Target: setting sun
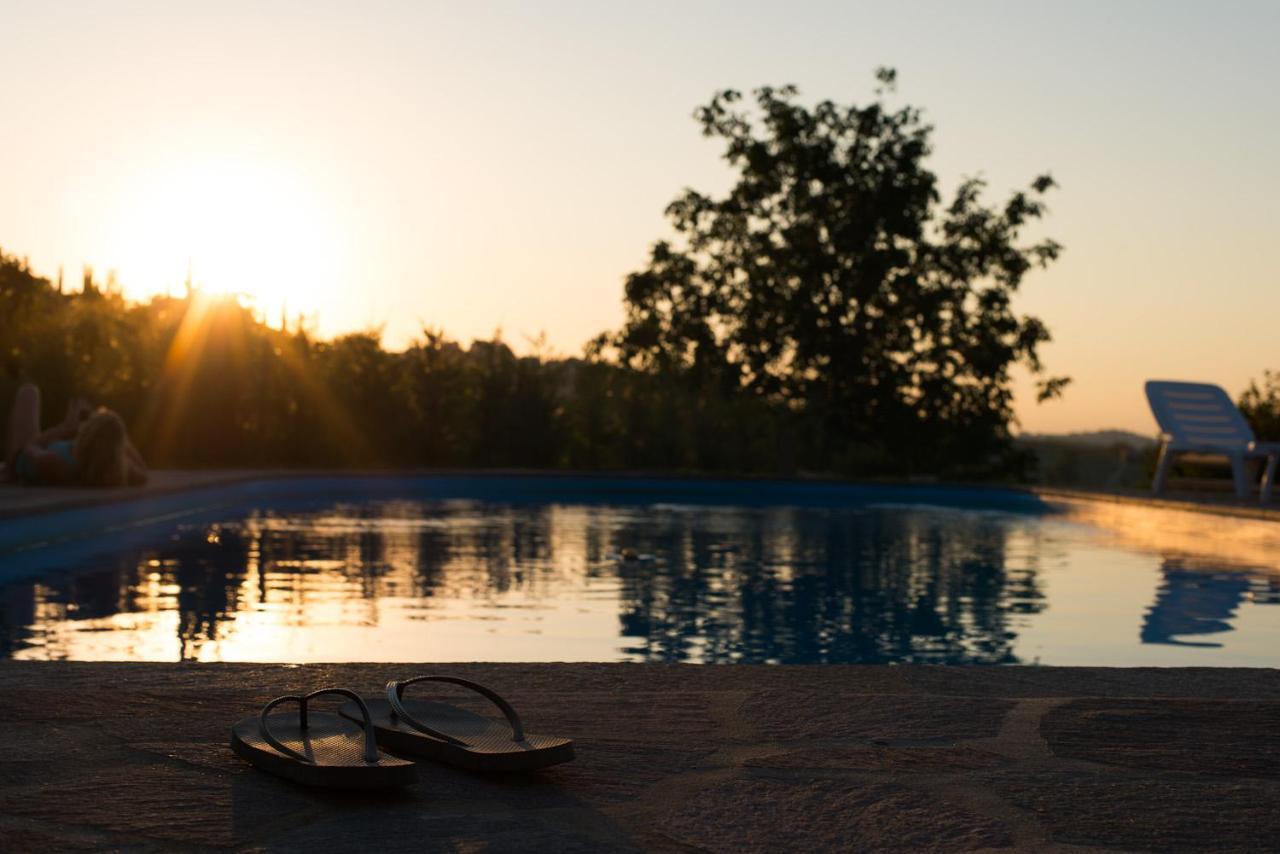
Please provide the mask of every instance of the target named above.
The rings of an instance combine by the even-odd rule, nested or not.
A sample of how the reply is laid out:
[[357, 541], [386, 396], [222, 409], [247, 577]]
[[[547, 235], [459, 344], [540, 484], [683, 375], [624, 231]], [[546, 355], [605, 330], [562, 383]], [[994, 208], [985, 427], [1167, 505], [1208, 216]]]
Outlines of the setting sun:
[[112, 227], [123, 265], [130, 273], [125, 285], [128, 295], [142, 297], [179, 289], [189, 276], [196, 287], [208, 293], [234, 295], [275, 323], [283, 312], [309, 314], [326, 305], [341, 283], [343, 264], [342, 241], [322, 194], [302, 177], [277, 164], [236, 156], [222, 155], [180, 159], [157, 165], [129, 180]]

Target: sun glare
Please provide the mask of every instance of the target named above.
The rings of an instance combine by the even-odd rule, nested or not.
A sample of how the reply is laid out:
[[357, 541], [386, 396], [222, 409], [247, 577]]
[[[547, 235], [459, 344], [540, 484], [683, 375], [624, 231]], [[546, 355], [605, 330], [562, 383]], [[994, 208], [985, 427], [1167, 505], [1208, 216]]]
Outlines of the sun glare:
[[325, 311], [341, 284], [342, 246], [328, 206], [315, 188], [285, 168], [226, 156], [163, 165], [135, 178], [114, 225], [114, 243], [118, 252], [120, 276], [129, 296], [143, 298], [158, 293], [179, 293], [188, 277], [204, 293], [236, 295], [273, 323], [285, 310], [292, 316]]

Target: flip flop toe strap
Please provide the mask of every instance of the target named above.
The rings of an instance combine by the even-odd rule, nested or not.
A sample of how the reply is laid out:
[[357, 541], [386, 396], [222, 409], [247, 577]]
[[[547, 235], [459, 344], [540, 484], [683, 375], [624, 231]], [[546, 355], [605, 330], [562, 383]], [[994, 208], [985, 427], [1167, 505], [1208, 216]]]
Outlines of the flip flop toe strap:
[[455, 745], [465, 747], [469, 745], [463, 740], [432, 728], [414, 718], [403, 704], [404, 689], [410, 685], [422, 682], [441, 682], [461, 686], [477, 692], [492, 702], [503, 714], [512, 730], [512, 741], [519, 742], [524, 740], [523, 724], [513, 707], [497, 693], [482, 685], [459, 677], [429, 675], [416, 677], [405, 680], [393, 680], [386, 685], [386, 694], [394, 716], [420, 732]]
[[364, 731], [364, 760], [371, 764], [377, 763], [381, 757], [376, 746], [376, 738], [370, 714], [366, 705], [356, 692], [343, 688], [327, 687], [302, 695], [286, 695], [274, 699], [265, 705], [259, 716], [259, 731], [264, 740], [274, 748], [284, 754], [308, 764], [316, 764], [314, 758], [285, 745], [272, 735], [269, 729], [268, 716], [271, 710], [282, 703], [291, 701], [299, 703], [300, 729], [305, 732], [308, 727], [308, 702], [319, 695], [332, 694], [340, 695], [354, 700], [361, 712]]

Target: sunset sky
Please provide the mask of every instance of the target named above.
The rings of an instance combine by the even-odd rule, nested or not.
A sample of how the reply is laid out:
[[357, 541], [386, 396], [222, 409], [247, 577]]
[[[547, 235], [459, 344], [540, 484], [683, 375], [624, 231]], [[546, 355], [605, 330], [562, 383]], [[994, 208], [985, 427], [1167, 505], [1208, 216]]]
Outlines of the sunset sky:
[[714, 2], [460, 4], [398, 3], [22, 3], [0, 0], [6, 46], [0, 53], [0, 248], [78, 284], [81, 265], [113, 271], [133, 298], [179, 288], [188, 271], [209, 290], [243, 293], [274, 322], [283, 308], [314, 317], [323, 335], [381, 325], [387, 345], [402, 346], [426, 323], [465, 341], [498, 329], [520, 351], [542, 332], [555, 352], [574, 355], [593, 334], [620, 323], [623, 276], [643, 263], [649, 244], [669, 233], [661, 211], [684, 186], [719, 191], [730, 181], [716, 144], [701, 137], [690, 113], [717, 89], [796, 83], [805, 98], [861, 103], [871, 97], [873, 68], [889, 64], [899, 71], [897, 102], [921, 106], [936, 127], [933, 167], [948, 190], [964, 175], [982, 174], [996, 199], [1047, 170], [1059, 181], [1044, 232], [1067, 247], [1056, 267], [1028, 278], [1019, 307], [1044, 318], [1056, 339], [1044, 353], [1049, 369], [1075, 377], [1063, 400], [1039, 407], [1024, 393], [1018, 411], [1024, 430], [1053, 432], [1113, 427], [1153, 431], [1141, 388], [1146, 377], [1209, 380], [1235, 393], [1266, 368], [1280, 369], [1280, 274], [1272, 257], [1280, 228], [1279, 3], [782, 3]]

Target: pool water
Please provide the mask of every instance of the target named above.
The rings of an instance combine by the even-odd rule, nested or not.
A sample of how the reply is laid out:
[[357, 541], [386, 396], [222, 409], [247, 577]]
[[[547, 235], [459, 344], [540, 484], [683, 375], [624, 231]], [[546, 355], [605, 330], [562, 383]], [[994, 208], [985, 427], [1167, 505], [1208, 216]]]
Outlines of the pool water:
[[543, 484], [417, 479], [352, 490], [338, 480], [259, 494], [237, 492], [105, 527], [102, 533], [14, 550], [6, 560], [12, 567], [41, 565], [37, 577], [13, 577], [0, 588], [0, 655], [18, 659], [264, 661], [644, 661], [722, 663], [873, 663], [1277, 666], [1280, 662], [1280, 575], [1271, 569], [1134, 544], [1030, 497], [1003, 493], [780, 487], [764, 484], [654, 482]]

